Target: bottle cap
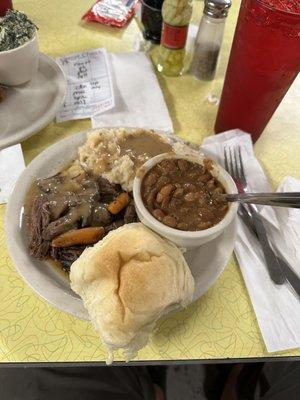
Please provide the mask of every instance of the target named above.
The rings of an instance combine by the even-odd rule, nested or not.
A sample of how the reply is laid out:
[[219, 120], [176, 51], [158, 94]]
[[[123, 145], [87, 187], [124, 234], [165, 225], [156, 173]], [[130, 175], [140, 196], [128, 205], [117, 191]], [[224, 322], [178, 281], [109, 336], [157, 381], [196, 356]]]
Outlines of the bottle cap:
[[224, 18], [227, 16], [229, 9], [231, 6], [231, 0], [205, 0], [204, 3], [204, 14], [214, 18]]

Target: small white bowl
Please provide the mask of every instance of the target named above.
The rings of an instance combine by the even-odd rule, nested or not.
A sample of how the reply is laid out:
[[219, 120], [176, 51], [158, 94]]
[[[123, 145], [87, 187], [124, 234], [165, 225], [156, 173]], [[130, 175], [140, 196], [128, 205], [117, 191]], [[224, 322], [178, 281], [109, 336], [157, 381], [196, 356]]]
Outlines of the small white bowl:
[[36, 32], [34, 36], [31, 40], [16, 48], [10, 50], [4, 51], [0, 51], [0, 83], [9, 86], [13, 86], [22, 84], [27, 82], [31, 80], [36, 73], [38, 68], [39, 58], [39, 54], [38, 37]]
[[[144, 205], [141, 195], [141, 183], [146, 173], [156, 164], [165, 159], [183, 159], [203, 165], [203, 162], [206, 157], [201, 155], [197, 156], [187, 155], [178, 155], [169, 153], [165, 153], [154, 157], [149, 160], [142, 166], [134, 180], [133, 187], [133, 195], [138, 216], [141, 222], [162, 236], [168, 239], [180, 247], [185, 248], [193, 248], [204, 244], [212, 240], [222, 233], [234, 219], [237, 213], [237, 203], [229, 203], [229, 209], [223, 219], [217, 224], [208, 229], [197, 231], [184, 231], [172, 228], [165, 225], [154, 218]], [[213, 162], [212, 164], [213, 168], [210, 172], [224, 186], [226, 193], [237, 193], [236, 185], [230, 175], [219, 165]]]

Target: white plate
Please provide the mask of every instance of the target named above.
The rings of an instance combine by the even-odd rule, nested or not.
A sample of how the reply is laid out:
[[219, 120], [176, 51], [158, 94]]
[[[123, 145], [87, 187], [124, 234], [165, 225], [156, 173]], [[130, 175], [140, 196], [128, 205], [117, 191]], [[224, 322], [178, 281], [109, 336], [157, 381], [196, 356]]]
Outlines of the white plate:
[[[26, 230], [24, 225], [24, 211], [23, 206], [26, 195], [33, 181], [38, 178], [50, 176], [57, 172], [76, 157], [78, 147], [86, 141], [86, 132], [81, 132], [58, 142], [44, 151], [29, 164], [18, 180], [8, 203], [5, 219], [5, 225], [9, 252], [18, 272], [33, 290], [52, 305], [61, 310], [83, 319], [88, 319], [87, 312], [83, 306], [81, 299], [72, 291], [66, 277], [48, 262], [36, 260], [30, 256], [27, 250]], [[212, 286], [224, 269], [233, 250], [236, 232], [236, 225], [235, 220], [225, 232], [214, 240], [185, 254], [196, 283], [194, 299], [198, 299], [202, 295]]]
[[0, 149], [7, 147], [20, 142], [37, 132], [47, 125], [56, 115], [63, 103], [65, 97], [67, 85], [65, 77], [61, 69], [55, 61], [49, 57], [40, 53], [39, 60], [39, 67], [36, 76], [28, 83], [18, 86], [8, 88], [6, 97], [0, 104]]

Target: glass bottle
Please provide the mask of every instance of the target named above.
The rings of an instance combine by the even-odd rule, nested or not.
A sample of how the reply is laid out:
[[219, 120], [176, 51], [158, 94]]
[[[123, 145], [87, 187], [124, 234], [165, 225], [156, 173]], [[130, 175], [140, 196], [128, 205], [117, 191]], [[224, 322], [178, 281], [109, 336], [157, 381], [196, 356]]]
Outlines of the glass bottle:
[[225, 22], [231, 4], [231, 0], [205, 0], [204, 7], [203, 16], [201, 20], [196, 38], [195, 45], [194, 55], [191, 67], [191, 71], [196, 78], [202, 80], [210, 80], [214, 79], [216, 71], [217, 63], [222, 42]]
[[163, 4], [162, 11], [163, 23], [161, 41], [157, 67], [158, 71], [168, 76], [178, 76], [182, 74], [184, 65], [185, 53], [185, 47], [188, 31], [188, 27], [192, 13], [192, 0], [165, 0]]

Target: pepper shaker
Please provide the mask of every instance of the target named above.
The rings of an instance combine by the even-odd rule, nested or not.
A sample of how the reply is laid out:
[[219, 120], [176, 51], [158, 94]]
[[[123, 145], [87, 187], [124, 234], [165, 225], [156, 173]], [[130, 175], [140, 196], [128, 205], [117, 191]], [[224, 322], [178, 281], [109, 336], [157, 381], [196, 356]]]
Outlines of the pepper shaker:
[[191, 71], [196, 78], [202, 80], [213, 80], [215, 76], [218, 59], [223, 37], [225, 22], [231, 4], [231, 0], [204, 0], [204, 7], [203, 16], [201, 20], [196, 38], [194, 55], [191, 67]]

